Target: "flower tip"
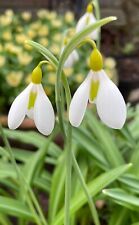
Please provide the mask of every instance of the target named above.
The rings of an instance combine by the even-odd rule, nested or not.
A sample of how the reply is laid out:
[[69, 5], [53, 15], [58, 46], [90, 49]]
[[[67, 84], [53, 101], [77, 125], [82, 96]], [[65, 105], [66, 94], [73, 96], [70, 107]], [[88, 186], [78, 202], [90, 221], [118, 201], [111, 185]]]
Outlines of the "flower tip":
[[102, 192], [104, 194], [106, 194], [107, 190], [105, 189], [103, 189]]
[[117, 19], [117, 17], [116, 16], [112, 16], [110, 17], [112, 21], [118, 20]]
[[80, 126], [80, 123], [76, 121], [74, 121], [76, 120], [70, 117], [72, 117], [69, 112], [69, 120], [72, 126], [77, 128], [78, 127]]

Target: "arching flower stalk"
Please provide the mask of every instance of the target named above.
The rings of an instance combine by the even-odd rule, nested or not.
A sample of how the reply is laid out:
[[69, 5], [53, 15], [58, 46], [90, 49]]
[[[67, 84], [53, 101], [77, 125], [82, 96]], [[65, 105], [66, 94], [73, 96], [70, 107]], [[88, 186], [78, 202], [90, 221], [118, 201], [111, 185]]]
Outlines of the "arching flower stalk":
[[16, 98], [12, 104], [8, 115], [8, 125], [10, 129], [15, 129], [19, 127], [23, 121], [26, 115], [30, 118], [33, 119], [36, 126], [40, 133], [44, 134], [45, 135], [49, 135], [52, 131], [54, 127], [55, 119], [53, 107], [44, 90], [41, 83], [42, 79], [42, 71], [40, 67], [42, 63], [38, 63], [40, 64], [33, 70], [32, 75], [32, 81], [25, 89], [25, 90], [20, 93]]
[[103, 123], [107, 125], [109, 127], [117, 129], [121, 129], [123, 126], [125, 122], [126, 118], [126, 105], [122, 95], [117, 87], [109, 78], [103, 69], [103, 62], [101, 54], [96, 47], [92, 52], [90, 56], [90, 67], [91, 69], [89, 73], [84, 81], [79, 87], [72, 98], [69, 110], [69, 118], [70, 122], [73, 126], [78, 127], [81, 123], [83, 119], [87, 106], [88, 102], [96, 104], [97, 111], [99, 116]]
[[[86, 28], [88, 26], [92, 24], [95, 24], [97, 20], [96, 19], [93, 13], [93, 6], [90, 2], [90, 4], [88, 4], [86, 11], [86, 12], [79, 20], [76, 27], [76, 32], [79, 32]], [[92, 40], [97, 40], [99, 35], [99, 29], [97, 29], [93, 31], [89, 36]]]

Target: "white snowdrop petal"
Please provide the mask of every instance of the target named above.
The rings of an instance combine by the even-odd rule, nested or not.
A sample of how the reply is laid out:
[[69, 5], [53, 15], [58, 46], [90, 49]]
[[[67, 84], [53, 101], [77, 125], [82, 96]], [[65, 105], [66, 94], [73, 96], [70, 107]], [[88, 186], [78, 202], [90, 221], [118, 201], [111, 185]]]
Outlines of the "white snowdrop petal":
[[[72, 55], [69, 55], [69, 56], [65, 62], [64, 67], [65, 68], [69, 68], [73, 66], [74, 62]], [[71, 54], [72, 54], [72, 53], [71, 52]]]
[[75, 62], [79, 60], [79, 56], [77, 51], [75, 49], [69, 56], [66, 61], [64, 65], [65, 68], [69, 68], [73, 66]]
[[86, 110], [89, 97], [90, 88], [91, 78], [90, 72], [87, 77], [84, 81], [79, 87], [75, 93], [71, 101], [69, 109], [69, 120], [72, 125], [73, 126], [78, 127], [81, 123], [82, 121]]
[[[96, 40], [98, 39], [99, 31], [99, 29], [96, 29], [89, 35], [91, 39]], [[94, 24], [97, 22], [97, 21], [93, 14], [92, 13], [90, 20], [89, 25]]]
[[85, 13], [79, 20], [76, 26], [76, 32], [79, 32], [83, 30], [86, 26], [86, 22], [88, 15], [89, 17], [88, 13]]
[[75, 62], [79, 60], [79, 56], [77, 51], [75, 50], [72, 52], [74, 61]]
[[52, 105], [50, 101], [46, 95], [41, 84], [37, 85], [37, 96], [34, 107], [34, 121], [36, 126], [40, 133], [41, 133], [45, 135], [49, 135], [52, 131], [54, 127], [55, 119], [54, 111]]
[[32, 83], [30, 84], [29, 84], [25, 90], [18, 95], [12, 104], [10, 110], [9, 109], [8, 120], [8, 125], [10, 129], [14, 129], [18, 128], [24, 119], [26, 114], [29, 97], [29, 94], [31, 89], [33, 85]]
[[[86, 28], [88, 26], [92, 24], [96, 23], [97, 20], [96, 20], [95, 16], [91, 13], [85, 13], [79, 20], [76, 27], [76, 32], [79, 32]], [[89, 36], [91, 39], [96, 40], [98, 39], [98, 34], [99, 30], [97, 29], [93, 31]]]
[[110, 80], [103, 70], [102, 71], [98, 73], [100, 81], [100, 85], [96, 101], [97, 111], [100, 118], [106, 125], [112, 128], [117, 129], [121, 129], [125, 123], [127, 111], [126, 113], [126, 105], [124, 99], [116, 85]]

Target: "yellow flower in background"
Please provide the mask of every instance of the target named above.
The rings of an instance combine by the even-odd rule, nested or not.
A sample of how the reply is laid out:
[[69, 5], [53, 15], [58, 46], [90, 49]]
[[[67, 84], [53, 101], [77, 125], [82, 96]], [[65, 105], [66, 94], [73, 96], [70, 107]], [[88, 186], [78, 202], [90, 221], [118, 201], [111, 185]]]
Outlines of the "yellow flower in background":
[[56, 74], [52, 72], [50, 74], [49, 72], [48, 82], [53, 85], [55, 85], [56, 81]]
[[14, 13], [12, 9], [8, 9], [5, 11], [5, 15], [9, 17], [13, 17], [14, 15]]
[[42, 24], [41, 23], [40, 21], [35, 21], [37, 22], [33, 22], [30, 26], [30, 29], [32, 29], [36, 31], [39, 31], [37, 30], [41, 29]]
[[60, 47], [56, 44], [52, 44], [50, 48], [50, 52], [51, 50], [53, 54], [58, 55], [60, 52]]
[[68, 23], [68, 24], [73, 22], [74, 20], [74, 14], [71, 12], [69, 11], [65, 13], [65, 17], [64, 18], [66, 23]]
[[57, 15], [57, 13], [53, 11], [54, 12], [48, 12], [46, 17], [47, 17], [48, 20], [52, 20], [56, 19]]
[[41, 30], [38, 30], [37, 34], [40, 36], [47, 36], [49, 34], [49, 30], [47, 26], [46, 25], [42, 25], [40, 29]]
[[0, 16], [0, 22], [1, 26], [7, 26], [11, 24], [13, 19], [13, 18], [5, 15], [1, 15], [3, 16]]
[[81, 83], [84, 79], [84, 78], [83, 74], [79, 73], [78, 73], [75, 78], [75, 80], [77, 83]]
[[37, 14], [38, 18], [43, 19], [45, 19], [47, 17], [48, 11], [44, 9], [39, 9], [41, 10], [38, 10]]
[[15, 37], [17, 43], [20, 44], [24, 44], [25, 40], [27, 40], [28, 39], [26, 35], [24, 34], [17, 34]]
[[52, 37], [54, 42], [61, 42], [62, 38], [63, 38], [61, 34], [59, 33], [56, 34]]
[[27, 32], [27, 35], [29, 39], [32, 39], [36, 37], [37, 33], [33, 30], [29, 29]]
[[67, 77], [68, 77], [72, 75], [73, 75], [73, 68], [64, 68], [64, 72]]
[[54, 28], [58, 28], [62, 27], [63, 24], [61, 20], [57, 19], [53, 19], [51, 23]]
[[23, 73], [21, 72], [13, 71], [9, 73], [6, 78], [7, 83], [12, 87], [17, 87], [20, 83], [23, 76]]
[[54, 71], [54, 67], [50, 64], [48, 64], [47, 67], [47, 71], [51, 72]]
[[32, 56], [27, 53], [23, 53], [19, 55], [18, 56], [18, 60], [21, 65], [25, 65], [24, 66], [29, 64], [32, 60]]
[[11, 41], [12, 39], [12, 35], [10, 31], [4, 31], [2, 34], [2, 38], [6, 41]]
[[25, 83], [28, 85], [31, 81], [32, 74], [30, 73], [26, 76], [25, 81]]
[[42, 45], [46, 47], [48, 46], [48, 42], [49, 43], [47, 38], [43, 37], [44, 38], [40, 38], [38, 42]]
[[21, 53], [22, 52], [22, 48], [18, 46], [17, 46], [11, 42], [7, 42], [9, 43], [6, 43], [4, 47], [5, 51], [8, 51], [10, 53], [17, 54], [17, 55]]
[[116, 66], [116, 62], [113, 58], [109, 57], [107, 57], [106, 59], [105, 57], [104, 63], [105, 67], [111, 69], [115, 68]]
[[31, 12], [27, 11], [25, 11], [21, 13], [21, 16], [24, 21], [30, 21], [30, 20], [32, 16]]
[[22, 31], [23, 33], [23, 27], [19, 26], [17, 26], [16, 29], [16, 31], [21, 33]]
[[6, 61], [6, 58], [4, 56], [0, 55], [0, 67], [3, 67]]

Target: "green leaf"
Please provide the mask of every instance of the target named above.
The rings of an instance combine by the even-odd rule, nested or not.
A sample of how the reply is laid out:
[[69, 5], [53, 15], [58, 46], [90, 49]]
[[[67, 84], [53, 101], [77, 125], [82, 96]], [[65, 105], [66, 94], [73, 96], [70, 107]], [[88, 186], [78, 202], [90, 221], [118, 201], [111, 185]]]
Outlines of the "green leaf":
[[46, 48], [44, 47], [40, 44], [36, 42], [29, 40], [27, 40], [27, 44], [28, 44], [34, 48], [43, 55], [46, 59], [50, 61], [55, 68], [58, 64], [58, 61], [54, 55]]
[[102, 144], [102, 149], [108, 161], [110, 166], [113, 167], [118, 166], [124, 163], [124, 159], [123, 159], [122, 155], [113, 139], [113, 137], [109, 132], [107, 127], [103, 126], [101, 122], [97, 119], [93, 112], [88, 110], [87, 113], [88, 125], [93, 132], [93, 135], [95, 135], [98, 141], [98, 142]]
[[123, 176], [119, 178], [119, 182], [120, 181], [124, 184], [126, 184], [126, 186], [130, 191], [135, 193], [139, 193], [139, 181], [138, 177], [134, 176], [136, 175], [130, 174], [125, 174], [127, 175], [123, 175]]
[[[131, 166], [131, 164], [127, 164], [129, 165], [124, 165], [111, 170], [112, 171], [107, 172], [102, 174], [92, 181], [87, 184], [89, 194], [93, 197], [99, 193], [103, 188], [107, 186], [114, 181], [120, 176], [128, 170]], [[83, 190], [82, 190], [75, 196], [77, 197], [72, 198], [71, 203], [70, 212], [71, 216], [79, 210], [87, 201], [86, 197], [84, 194]], [[54, 224], [53, 222], [52, 225], [60, 225], [63, 223], [64, 215], [64, 209], [62, 209], [58, 214], [54, 220]]]
[[112, 210], [112, 213], [111, 213], [108, 225], [127, 225], [127, 221], [129, 220], [129, 210], [118, 205], [116, 208], [114, 205], [114, 210]]
[[6, 213], [4, 214], [14, 216], [18, 218], [22, 218], [30, 220], [34, 220], [34, 216], [30, 211], [28, 207], [24, 205], [21, 201], [15, 200], [14, 199], [0, 196], [0, 212], [2, 213]]
[[64, 164], [65, 158], [65, 153], [63, 153], [63, 154], [59, 160], [59, 162], [56, 168], [55, 169], [54, 174], [53, 172], [52, 183], [50, 192], [49, 209], [49, 221], [51, 222], [53, 221], [56, 214], [62, 198], [64, 193], [65, 176], [65, 168], [63, 164]]
[[108, 168], [108, 164], [106, 159], [102, 151], [101, 152], [101, 147], [98, 142], [89, 136], [85, 131], [85, 129], [79, 128], [77, 129], [73, 129], [73, 135], [74, 139], [79, 145], [83, 146], [83, 150], [85, 150], [89, 152], [93, 157], [95, 159], [95, 163], [101, 168], [104, 170], [106, 170]]
[[111, 198], [109, 199], [112, 199], [117, 202], [117, 203], [126, 207], [132, 210], [139, 211], [139, 198], [135, 197], [137, 196], [131, 195], [131, 194], [126, 192], [122, 189], [118, 188], [113, 188], [115, 189], [107, 189], [103, 190], [103, 193], [107, 196]]

